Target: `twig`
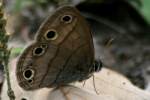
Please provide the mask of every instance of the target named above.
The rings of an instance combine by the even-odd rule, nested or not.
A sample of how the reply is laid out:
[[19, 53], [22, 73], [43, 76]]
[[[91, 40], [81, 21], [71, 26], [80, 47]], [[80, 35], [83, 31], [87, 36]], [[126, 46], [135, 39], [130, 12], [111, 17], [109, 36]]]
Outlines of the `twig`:
[[14, 92], [11, 87], [10, 79], [9, 74], [8, 62], [10, 53], [10, 50], [6, 50], [8, 51], [5, 51], [4, 55], [5, 57], [4, 61], [5, 59], [4, 64], [4, 68], [7, 81], [8, 90], [7, 93], [10, 99], [11, 100], [15, 100], [15, 97]]
[[5, 77], [6, 77], [8, 89], [7, 93], [10, 99], [11, 100], [15, 100], [15, 97], [14, 92], [11, 87], [10, 79], [9, 74], [9, 70], [8, 65], [10, 53], [11, 50], [7, 48], [7, 44], [9, 36], [6, 34], [6, 32], [5, 27], [4, 29], [6, 22], [5, 24], [6, 21], [3, 17], [3, 13], [4, 15], [3, 10], [3, 1], [1, 0], [0, 3], [0, 60], [2, 63], [3, 64], [4, 64]]

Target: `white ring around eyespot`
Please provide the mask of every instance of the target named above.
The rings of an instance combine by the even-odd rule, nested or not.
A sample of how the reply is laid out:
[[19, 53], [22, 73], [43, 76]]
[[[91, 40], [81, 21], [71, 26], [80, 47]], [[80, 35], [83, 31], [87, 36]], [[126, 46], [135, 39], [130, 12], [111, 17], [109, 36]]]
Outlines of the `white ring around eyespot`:
[[[61, 16], [61, 22], [67, 23], [71, 23], [73, 18], [72, 19], [72, 15], [65, 15]], [[63, 18], [67, 16], [71, 18], [70, 19], [69, 21], [64, 21]]]
[[[45, 50], [46, 49], [40, 46], [39, 47], [35, 47], [33, 50], [33, 55], [36, 56], [40, 56], [44, 54]], [[42, 52], [40, 54], [36, 54], [35, 51], [37, 48], [42, 48]]]
[[[27, 81], [33, 79], [35, 72], [33, 69], [26, 69], [25, 71], [24, 69], [23, 76]], [[25, 72], [28, 70], [30, 70], [32, 74], [31, 75], [28, 79], [25, 75]]]
[[[48, 29], [44, 35], [44, 38], [47, 40], [55, 40], [58, 36], [58, 34], [56, 30], [52, 29], [49, 30]], [[51, 31], [55, 32], [55, 36], [52, 38], [48, 38], [47, 36], [48, 32], [50, 32]]]

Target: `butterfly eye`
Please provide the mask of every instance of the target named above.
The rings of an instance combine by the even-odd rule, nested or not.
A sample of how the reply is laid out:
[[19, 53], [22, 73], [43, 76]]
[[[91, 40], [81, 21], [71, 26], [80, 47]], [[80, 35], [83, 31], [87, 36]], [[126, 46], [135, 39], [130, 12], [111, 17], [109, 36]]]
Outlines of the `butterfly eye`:
[[34, 76], [34, 70], [32, 69], [28, 69], [24, 71], [23, 74], [24, 78], [27, 80], [28, 80], [29, 83], [31, 83], [31, 81]]
[[58, 35], [56, 31], [54, 30], [48, 30], [45, 34], [45, 39], [48, 40], [55, 40], [56, 39]]
[[63, 17], [62, 15], [61, 21], [67, 23], [71, 23], [72, 21], [72, 16], [70, 15], [64, 15]]
[[91, 70], [91, 72], [99, 72], [101, 70], [102, 66], [102, 62], [99, 60], [97, 61], [96, 59]]
[[38, 47], [33, 50], [33, 55], [39, 56], [43, 54], [44, 52], [44, 48], [40, 47]]

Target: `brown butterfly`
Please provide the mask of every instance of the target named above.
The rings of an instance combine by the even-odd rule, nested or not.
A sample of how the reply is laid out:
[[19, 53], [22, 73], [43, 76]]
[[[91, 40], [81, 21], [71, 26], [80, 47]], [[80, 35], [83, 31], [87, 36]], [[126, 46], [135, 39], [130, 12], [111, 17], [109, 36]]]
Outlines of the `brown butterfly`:
[[37, 35], [34, 43], [33, 43], [28, 47], [26, 48], [19, 59], [16, 70], [16, 74], [18, 82], [21, 87], [26, 90], [31, 90], [46, 87], [55, 87], [59, 86], [66, 85], [72, 82], [85, 80], [91, 76], [93, 72], [97, 71], [101, 68], [101, 63], [97, 62], [95, 64], [94, 55], [94, 49], [92, 35], [89, 27], [84, 18], [82, 17], [77, 9], [71, 6], [63, 6], [57, 10], [50, 16], [46, 20], [41, 26], [37, 33]]

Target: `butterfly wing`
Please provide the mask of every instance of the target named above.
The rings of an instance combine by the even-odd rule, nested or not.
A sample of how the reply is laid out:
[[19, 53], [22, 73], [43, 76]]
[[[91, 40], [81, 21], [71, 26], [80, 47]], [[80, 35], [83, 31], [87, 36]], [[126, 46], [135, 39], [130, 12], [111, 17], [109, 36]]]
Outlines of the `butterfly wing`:
[[[20, 78], [17, 78], [20, 84], [20, 86], [27, 90], [38, 89], [38, 88], [47, 87], [52, 87], [60, 85], [64, 85], [69, 83], [71, 82], [83, 80], [89, 77], [90, 74], [89, 71], [94, 61], [94, 50], [92, 36], [89, 27], [84, 19], [80, 14], [78, 10], [73, 7], [69, 6], [65, 6], [61, 8], [60, 8], [45, 21], [41, 26], [38, 32], [37, 33], [36, 39], [36, 43], [28, 47], [24, 52], [20, 58], [17, 67], [17, 76]], [[33, 82], [29, 83], [29, 82], [30, 81], [23, 77], [25, 77], [25, 72], [29, 70], [26, 69], [31, 69], [30, 73], [34, 73], [31, 78]], [[31, 67], [29, 64], [31, 63], [30, 59], [32, 62]], [[44, 44], [46, 46], [41, 46]]]

